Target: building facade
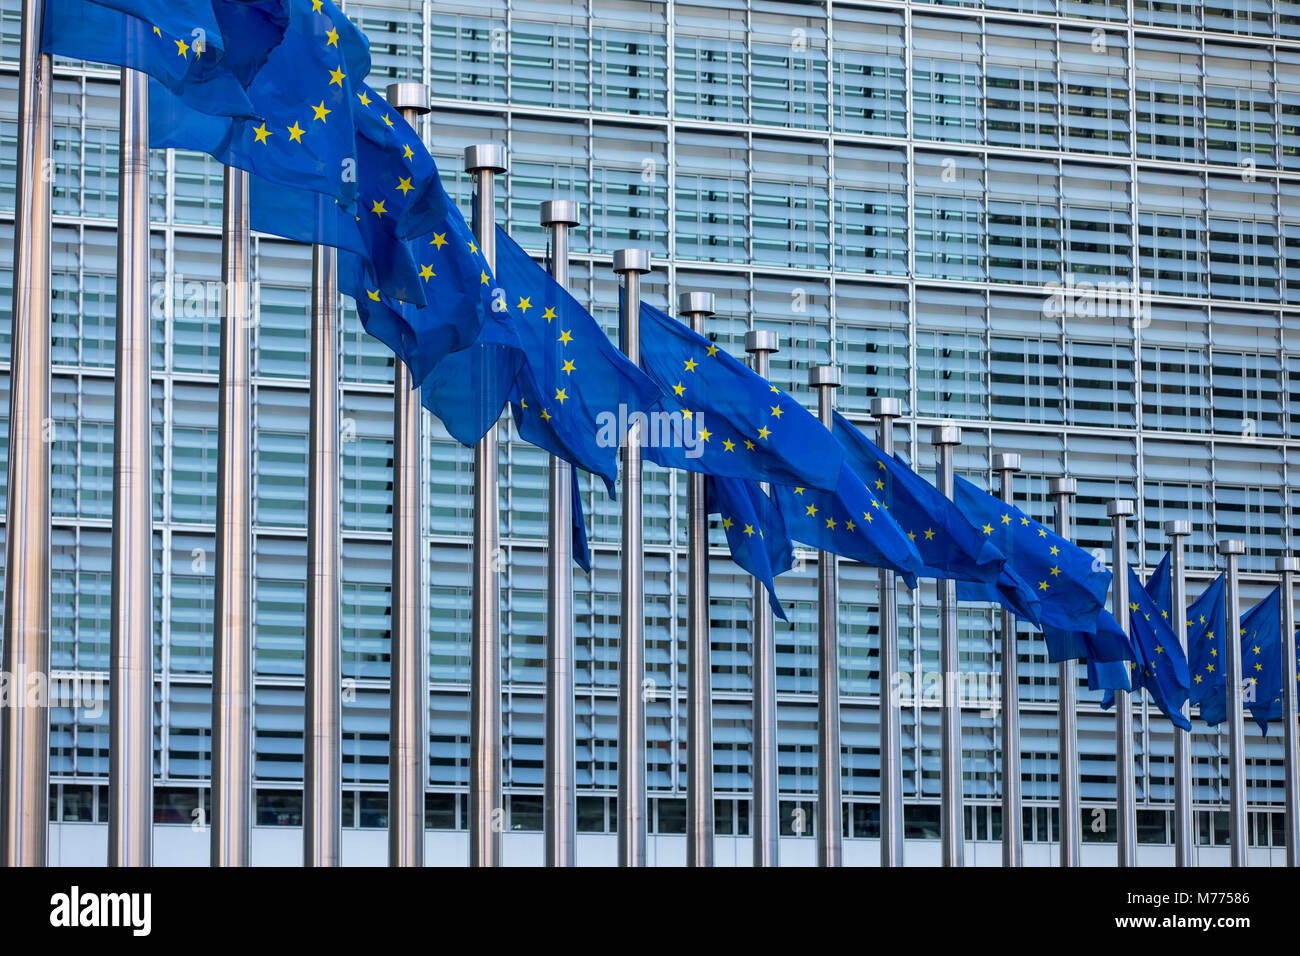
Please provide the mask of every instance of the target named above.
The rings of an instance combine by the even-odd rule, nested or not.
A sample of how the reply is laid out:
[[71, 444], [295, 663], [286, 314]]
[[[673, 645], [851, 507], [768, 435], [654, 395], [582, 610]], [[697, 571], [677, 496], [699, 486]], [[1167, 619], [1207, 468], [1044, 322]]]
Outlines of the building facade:
[[[1218, 574], [1217, 540], [1244, 537], [1242, 609], [1273, 588], [1273, 557], [1297, 546], [1300, 517], [1300, 2], [1001, 0], [980, 3], [559, 0], [350, 0], [344, 8], [371, 39], [373, 87], [405, 79], [427, 84], [434, 108], [423, 130], [450, 192], [469, 210], [464, 145], [504, 142], [511, 170], [498, 180], [498, 219], [527, 249], [543, 253], [542, 200], [577, 199], [584, 223], [572, 231], [572, 292], [615, 334], [615, 248], [650, 248], [656, 269], [641, 281], [646, 300], [670, 311], [683, 290], [718, 294], [709, 334], [738, 357], [749, 327], [778, 332], [772, 379], [812, 407], [806, 367], [832, 361], [844, 370], [838, 407], [872, 434], [871, 398], [899, 398], [898, 449], [932, 477], [929, 426], [951, 418], [964, 428], [957, 472], [987, 486], [993, 453], [1023, 454], [1016, 496], [1035, 517], [1050, 521], [1049, 478], [1076, 476], [1075, 541], [1110, 563], [1109, 498], [1137, 500], [1127, 559], [1148, 573], [1165, 553], [1164, 520], [1188, 519], [1189, 598]], [[153, 151], [156, 781], [159, 858], [205, 863], [210, 743], [222, 168], [199, 154]], [[59, 61], [54, 88], [52, 638], [55, 669], [93, 686], [108, 670], [117, 125], [116, 71]], [[301, 819], [310, 249], [264, 235], [254, 239], [253, 416], [256, 824], [259, 861], [297, 862]], [[347, 309], [340, 339], [345, 824], [351, 861], [381, 862], [386, 819], [392, 359]], [[467, 818], [471, 456], [426, 414], [424, 577], [430, 648], [429, 862], [462, 863]], [[547, 459], [503, 421], [500, 461], [507, 859], [540, 861]], [[685, 818], [685, 480], [646, 466], [649, 823], [663, 862], [676, 860]], [[590, 861], [612, 857], [616, 771], [619, 509], [590, 478], [583, 491], [594, 551], [591, 576], [576, 575], [578, 824]], [[816, 553], [803, 548], [795, 569], [777, 581], [792, 623], [777, 625], [781, 815], [788, 860], [811, 858], [816, 786]], [[840, 575], [845, 826], [850, 861], [871, 860], [878, 831], [878, 643], [876, 570], [842, 561]], [[718, 832], [740, 846], [749, 830], [750, 585], [714, 529], [711, 601]], [[96, 861], [107, 813], [108, 712], [68, 705], [51, 712], [55, 859]], [[1019, 631], [1025, 840], [1043, 862], [1057, 837], [1056, 676], [1039, 633]], [[1088, 859], [1114, 859], [1114, 719], [1080, 686], [1081, 791]], [[1139, 841], [1147, 860], [1172, 843], [1172, 728], [1147, 699], [1135, 702]], [[907, 835], [919, 861], [939, 834], [939, 709], [914, 702], [903, 709]], [[1001, 838], [997, 707], [975, 701], [962, 716], [967, 839]], [[1253, 858], [1267, 862], [1281, 838], [1282, 746], [1248, 722], [1246, 776]], [[1227, 839], [1227, 734], [1194, 723], [1196, 837], [1210, 863]], [[19, 0], [2, 0], [0, 12], [0, 242], [12, 247]], [[903, 670], [916, 681], [938, 670], [938, 607], [933, 581], [899, 597]], [[998, 674], [997, 610], [961, 606], [961, 666], [975, 676]], [[0, 386], [6, 413], [12, 252], [0, 266]]]

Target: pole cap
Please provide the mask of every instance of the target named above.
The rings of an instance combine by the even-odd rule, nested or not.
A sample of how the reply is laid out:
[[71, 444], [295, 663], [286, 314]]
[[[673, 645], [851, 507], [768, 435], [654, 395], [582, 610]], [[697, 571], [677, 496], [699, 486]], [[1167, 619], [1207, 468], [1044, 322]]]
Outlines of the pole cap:
[[1226, 539], [1218, 543], [1218, 552], [1222, 555], [1240, 555], [1245, 553], [1245, 542], [1241, 539]]
[[581, 223], [579, 205], [575, 200], [549, 200], [541, 203], [540, 210], [540, 221], [543, 226], [563, 225], [570, 226], [577, 226]]
[[651, 271], [651, 258], [649, 250], [630, 248], [613, 251], [613, 271], [620, 274], [629, 273], [647, 273]]
[[961, 431], [960, 427], [954, 424], [943, 424], [933, 428], [931, 443], [934, 445], [957, 445], [961, 443]]
[[1054, 496], [1075, 496], [1078, 492], [1078, 486], [1077, 479], [1070, 477], [1063, 476], [1054, 478], [1049, 481], [1049, 492]]
[[1168, 537], [1172, 537], [1189, 535], [1192, 530], [1192, 525], [1190, 521], [1181, 519], [1175, 519], [1164, 522], [1163, 529]]
[[505, 172], [507, 168], [505, 156], [505, 149], [503, 145], [496, 143], [483, 143], [464, 147], [464, 163], [466, 171], [470, 172], [479, 171], [486, 171], [494, 173]]
[[842, 385], [842, 376], [839, 367], [834, 365], [819, 365], [808, 368], [808, 383], [810, 387], [826, 387], [837, 388]]
[[711, 292], [683, 292], [679, 294], [678, 307], [679, 313], [685, 315], [715, 315], [715, 294]]
[[1134, 515], [1135, 511], [1135, 506], [1133, 500], [1129, 499], [1115, 499], [1107, 503], [1107, 513], [1108, 517], [1128, 517]]
[[1294, 556], [1280, 556], [1275, 561], [1275, 570], [1280, 573], [1285, 572], [1300, 572], [1300, 557]]
[[410, 110], [421, 114], [430, 112], [427, 89], [422, 83], [407, 81], [389, 84], [386, 89], [385, 97], [390, 106], [399, 110]]
[[1022, 467], [1022, 462], [1021, 455], [1017, 453], [999, 453], [994, 455], [993, 460], [993, 470], [999, 472], [1019, 472]]
[[898, 417], [902, 415], [902, 403], [900, 399], [892, 397], [879, 397], [873, 399], [870, 407], [871, 415], [876, 418], [889, 417]]
[[747, 353], [767, 352], [772, 353], [779, 351], [779, 336], [775, 331], [759, 329], [748, 331], [745, 337], [745, 349]]

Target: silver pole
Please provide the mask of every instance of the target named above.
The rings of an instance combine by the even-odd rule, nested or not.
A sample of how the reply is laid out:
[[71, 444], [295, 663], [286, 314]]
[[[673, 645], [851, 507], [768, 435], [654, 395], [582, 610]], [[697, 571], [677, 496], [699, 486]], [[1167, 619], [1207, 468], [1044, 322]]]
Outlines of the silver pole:
[[[753, 693], [752, 739], [752, 786], [753, 800], [750, 818], [753, 838], [753, 865], [758, 868], [779, 866], [779, 798], [775, 648], [775, 623], [763, 584], [756, 577], [752, 582], [752, 671]], [[779, 350], [778, 335], [770, 330], [752, 330], [746, 333], [745, 348], [752, 356], [752, 369], [764, 379], [769, 375], [770, 354]], [[766, 492], [767, 483], [760, 485]]]
[[[469, 817], [471, 866], [499, 866], [501, 862], [501, 831], [504, 827], [502, 787], [502, 736], [498, 463], [498, 435], [495, 423], [474, 448], [473, 589], [470, 700], [470, 798]], [[495, 174], [506, 170], [504, 147], [498, 144], [480, 144], [464, 148], [465, 169], [474, 176], [478, 247], [489, 268], [495, 269]]]
[[[645, 867], [647, 860], [645, 703], [642, 686], [645, 670], [642, 469], [642, 436], [639, 424], [633, 423], [623, 449], [622, 500], [623, 541], [620, 556], [620, 626], [618, 764], [618, 865]], [[644, 249], [621, 249], [613, 253], [613, 271], [623, 277], [623, 298], [620, 326], [621, 349], [633, 364], [640, 365], [639, 294], [640, 274], [650, 272], [650, 254]]]
[[[843, 819], [842, 795], [839, 640], [838, 604], [838, 557], [824, 550], [819, 557], [818, 590], [818, 861], [819, 866], [839, 866], [843, 865], [842, 842]], [[837, 366], [824, 365], [809, 368], [808, 383], [817, 390], [819, 418], [829, 430], [833, 424], [834, 390], [842, 385], [841, 371]]]
[[340, 866], [341, 860], [341, 657], [339, 560], [340, 542], [339, 513], [338, 286], [336, 249], [315, 245], [312, 260], [311, 371], [307, 553], [307, 615], [305, 669], [304, 866]]
[[[575, 866], [576, 836], [576, 801], [574, 634], [572, 517], [572, 464], [552, 454], [549, 469], [548, 522], [548, 568], [545, 721], [544, 828], [544, 859], [547, 866]], [[551, 232], [551, 273], [557, 284], [566, 288], [569, 281], [569, 229], [580, 224], [579, 204], [571, 199], [542, 202], [540, 219]]]
[[224, 172], [222, 257], [226, 304], [222, 312], [219, 375], [216, 571], [212, 700], [212, 799], [210, 827], [210, 861], [213, 866], [251, 866], [253, 657], [251, 586], [251, 454], [249, 173], [227, 166]]
[[[943, 676], [941, 758], [941, 850], [943, 865], [957, 867], [964, 865], [964, 835], [962, 757], [959, 638], [955, 579], [945, 579], [938, 582], [940, 594], [940, 665]], [[954, 425], [942, 425], [934, 428], [932, 442], [938, 449], [939, 491], [950, 500], [954, 492], [954, 448], [961, 443], [961, 429]]]
[[[687, 473], [688, 588], [687, 747], [687, 862], [689, 866], [714, 866], [715, 838], [715, 817], [713, 787], [713, 753], [711, 687], [711, 642], [708, 585], [708, 547], [706, 503], [703, 474]], [[710, 292], [684, 292], [679, 297], [679, 313], [699, 335], [705, 334], [705, 318], [715, 312], [715, 295]]]
[[1229, 757], [1229, 835], [1232, 867], [1247, 866], [1247, 842], [1244, 767], [1245, 750], [1242, 705], [1242, 673], [1240, 653], [1240, 596], [1238, 576], [1239, 556], [1245, 552], [1244, 540], [1229, 539], [1219, 542], [1219, 553], [1224, 557], [1226, 568], [1226, 591], [1225, 682], [1226, 686]]
[[1294, 607], [1294, 582], [1296, 572], [1300, 571], [1300, 557], [1278, 557], [1275, 566], [1281, 577], [1280, 583], [1282, 648], [1284, 768], [1286, 789], [1285, 798], [1285, 816], [1287, 865], [1293, 867], [1300, 866], [1300, 750], [1298, 745], [1297, 682], [1292, 676], [1296, 663], [1296, 623]]
[[[1002, 690], [1001, 726], [1002, 748], [1002, 837], [1003, 865], [1007, 867], [1023, 866], [1022, 784], [1018, 682], [1018, 648], [1016, 622], [1012, 613], [1004, 608], [1000, 612], [1000, 678]], [[1021, 456], [1013, 452], [994, 455], [993, 467], [999, 476], [1001, 501], [1014, 505], [1014, 475], [1021, 470]]]
[[[40, 53], [44, 0], [23, 0], [20, 49], [9, 419], [9, 435], [4, 598], [3, 669], [15, 688], [27, 688], [29, 680], [42, 680], [50, 671], [50, 437], [50, 312], [51, 118], [50, 113], [51, 57]], [[7, 866], [45, 866], [47, 862], [49, 784], [49, 715], [47, 698], [32, 706], [16, 706], [26, 695], [18, 694], [0, 711], [0, 864]]]
[[[1120, 867], [1135, 866], [1135, 830], [1134, 755], [1130, 691], [1116, 690], [1116, 786], [1117, 808], [1117, 860]], [[1134, 503], [1130, 500], [1116, 499], [1108, 502], [1107, 511], [1113, 526], [1112, 551], [1113, 576], [1112, 583], [1112, 601], [1114, 615], [1126, 635], [1131, 633], [1127, 547], [1127, 517], [1134, 515]]]
[[[427, 629], [422, 618], [421, 567], [424, 553], [420, 488], [421, 460], [421, 407], [409, 369], [402, 360], [394, 360], [393, 474], [389, 756], [388, 855], [389, 866], [419, 867], [424, 864], [425, 789], [429, 774], [427, 753], [428, 739]], [[420, 116], [429, 111], [427, 91], [419, 82], [401, 82], [388, 85], [385, 98], [415, 130]]]
[[[901, 742], [901, 712], [898, 699], [899, 681], [899, 649], [897, 611], [897, 584], [894, 572], [881, 568], [879, 575], [880, 693], [880, 851], [882, 867], [902, 866], [904, 862], [903, 796]], [[901, 400], [886, 397], [872, 399], [871, 414], [879, 423], [879, 447], [887, 456], [894, 453], [893, 420], [902, 414]]]
[[149, 224], [148, 75], [124, 68], [121, 72], [117, 292], [117, 327], [115, 351], [115, 418], [110, 660], [109, 863], [114, 866], [150, 866], [152, 861], [153, 697], [152, 485], [149, 266]]
[[[1192, 866], [1193, 832], [1190, 734], [1175, 728], [1174, 735], [1174, 808], [1175, 864], [1180, 867]], [[1185, 657], [1188, 651], [1186, 610], [1187, 606], [1184, 545], [1183, 538], [1191, 533], [1191, 522], [1184, 520], [1171, 520], [1164, 523], [1164, 529], [1168, 538], [1172, 581], [1171, 598], [1171, 622]], [[1188, 717], [1189, 705], [1185, 702], [1181, 711], [1184, 717]]]
[[[1080, 790], [1078, 732], [1076, 660], [1070, 659], [1058, 663], [1058, 770], [1060, 793], [1060, 866], [1075, 867], [1080, 866], [1081, 846]], [[1071, 534], [1070, 500], [1077, 495], [1077, 480], [1068, 476], [1050, 480], [1049, 489], [1056, 503], [1056, 532], [1069, 541]]]

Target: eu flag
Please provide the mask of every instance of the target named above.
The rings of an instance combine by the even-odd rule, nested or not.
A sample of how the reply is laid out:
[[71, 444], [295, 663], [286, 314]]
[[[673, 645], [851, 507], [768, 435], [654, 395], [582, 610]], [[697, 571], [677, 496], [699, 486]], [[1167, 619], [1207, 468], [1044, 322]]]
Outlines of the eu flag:
[[1023, 619], [1038, 625], [1038, 599], [1030, 585], [1006, 567], [1006, 559], [993, 542], [991, 521], [977, 529], [950, 500], [895, 456], [887, 455], [837, 411], [834, 420], [834, 435], [844, 450], [845, 462], [864, 482], [915, 545], [925, 566], [922, 576], [972, 582], [996, 587], [997, 599]]
[[759, 580], [766, 587], [772, 612], [784, 621], [788, 619], [775, 593], [774, 578], [793, 566], [793, 549], [779, 512], [772, 501], [756, 482], [720, 476], [707, 476], [705, 483], [708, 514], [718, 514], [734, 560], [740, 567]]
[[1172, 629], [1172, 582], [1171, 559], [1170, 553], [1166, 553], [1148, 579], [1145, 585], [1144, 589], [1161, 615], [1162, 619], [1169, 623]]
[[150, 92], [150, 142], [153, 147], [189, 149], [207, 153], [217, 160], [283, 186], [304, 188], [323, 194], [350, 208], [355, 199], [357, 154], [352, 116], [354, 93], [371, 67], [367, 40], [329, 0], [290, 0], [289, 20], [281, 43], [272, 50], [245, 89], [254, 116], [228, 117], [207, 115], [154, 80]]
[[[1130, 676], [1133, 665], [1140, 657], [1131, 637], [1125, 633], [1111, 612], [1103, 608], [1098, 615], [1096, 633], [1085, 638], [1085, 648], [1083, 657], [1086, 662], [1088, 685], [1091, 690], [1104, 690], [1101, 707], [1108, 709], [1114, 705], [1114, 690], [1132, 691]], [[1087, 641], [1101, 641], [1108, 647], [1121, 648], [1122, 654], [1112, 659], [1103, 659], [1087, 648]]]
[[148, 74], [167, 91], [201, 112], [229, 116], [252, 116], [255, 111], [244, 88], [282, 38], [287, 21], [286, 0], [266, 0], [260, 3], [239, 3], [232, 0], [47, 0], [41, 49], [55, 55], [130, 68]]
[[1192, 604], [1187, 611], [1187, 621], [1189, 671], [1191, 675], [1190, 700], [1192, 704], [1203, 704], [1217, 693], [1224, 685], [1224, 635], [1226, 631], [1225, 576], [1221, 573]]
[[591, 559], [579, 485], [578, 471], [574, 468], [571, 473], [572, 546], [574, 559], [585, 573], [590, 574], [591, 568]]
[[843, 465], [837, 490], [833, 493], [802, 486], [773, 485], [771, 494], [791, 538], [814, 547], [872, 566], [887, 568], [901, 576], [908, 588], [915, 588], [917, 577], [926, 570], [916, 547], [852, 470]]
[[[954, 501], [958, 510], [985, 535], [1007, 559], [1007, 567], [1032, 587], [1039, 603], [1038, 612], [1051, 660], [1057, 661], [1088, 656], [1084, 635], [1095, 634], [1112, 574], [1089, 554], [1012, 505], [994, 497], [958, 475], [954, 483]], [[958, 582], [958, 598], [964, 600], [1002, 602], [1002, 595], [994, 583]], [[1127, 649], [1126, 641], [1118, 654]]]
[[[1280, 616], [1280, 590], [1276, 588], [1240, 618], [1239, 633], [1243, 705], [1251, 714], [1263, 733], [1267, 733], [1269, 719], [1281, 716], [1282, 658]], [[1221, 675], [1213, 692], [1201, 705], [1201, 717], [1209, 725], [1218, 724], [1227, 718], [1226, 676], [1221, 673], [1224, 668], [1216, 668]]]
[[1138, 660], [1131, 665], [1134, 683], [1146, 688], [1161, 711], [1177, 726], [1190, 731], [1190, 722], [1182, 716], [1181, 709], [1188, 697], [1189, 678], [1186, 658], [1176, 636], [1131, 567], [1127, 569], [1129, 575], [1130, 599], [1129, 609], [1134, 649], [1138, 652]]
[[498, 226], [497, 232], [496, 277], [522, 350], [522, 365], [511, 402], [521, 437], [586, 470], [602, 477], [613, 496], [617, 475], [617, 449], [634, 415], [644, 416], [662, 396], [661, 389], [615, 347], [593, 317]]
[[647, 447], [646, 457], [666, 467], [706, 474], [835, 491], [839, 483], [843, 453], [825, 427], [795, 400], [716, 345], [643, 301], [640, 306], [642, 347], [641, 366], [664, 393], [652, 424], [667, 437]]

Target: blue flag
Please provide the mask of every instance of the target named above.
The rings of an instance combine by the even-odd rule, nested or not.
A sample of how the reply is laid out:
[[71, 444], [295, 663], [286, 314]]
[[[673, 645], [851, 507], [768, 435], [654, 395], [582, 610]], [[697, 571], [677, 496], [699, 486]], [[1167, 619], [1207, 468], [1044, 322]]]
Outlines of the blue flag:
[[977, 529], [952, 502], [899, 459], [884, 453], [837, 411], [834, 420], [834, 435], [844, 450], [845, 462], [858, 475], [915, 545], [925, 565], [922, 576], [996, 586], [999, 601], [1023, 619], [1038, 626], [1038, 599], [1030, 585], [1006, 567], [1007, 560], [992, 541], [992, 523]]
[[1225, 576], [1221, 573], [1188, 609], [1187, 616], [1189, 671], [1191, 675], [1190, 700], [1192, 704], [1204, 704], [1223, 688], [1225, 663], [1223, 638], [1226, 631]]
[[[1135, 648], [1132, 640], [1123, 630], [1110, 611], [1103, 609], [1099, 612], [1096, 633], [1084, 639], [1084, 657], [1087, 667], [1088, 687], [1093, 690], [1101, 689], [1105, 691], [1101, 704], [1104, 709], [1108, 709], [1114, 705], [1114, 690], [1131, 691], [1130, 675], [1132, 664], [1139, 659], [1139, 653]], [[1110, 647], [1122, 648], [1122, 656], [1105, 660], [1090, 651], [1088, 645], [1090, 641], [1099, 641]]]
[[[1239, 631], [1243, 705], [1251, 714], [1263, 733], [1267, 733], [1269, 720], [1281, 717], [1282, 657], [1280, 615], [1280, 590], [1276, 588], [1241, 617]], [[1200, 716], [1211, 727], [1227, 719], [1226, 667], [1217, 667], [1214, 672], [1219, 675], [1213, 691], [1201, 704]]]
[[924, 572], [924, 566], [916, 547], [857, 476], [846, 465], [842, 467], [839, 485], [834, 493], [801, 486], [773, 485], [771, 494], [791, 539], [871, 566], [887, 568], [900, 575], [909, 588], [915, 588], [917, 577]]
[[591, 560], [588, 539], [584, 517], [577, 469], [572, 469], [571, 474], [572, 543], [574, 559], [585, 573], [590, 574], [591, 570]]
[[646, 457], [664, 466], [706, 474], [836, 491], [844, 454], [824, 426], [800, 404], [722, 349], [685, 325], [643, 302], [641, 306], [641, 366], [663, 391], [655, 426], [667, 435], [647, 448]]
[[1133, 684], [1147, 689], [1156, 705], [1175, 725], [1185, 730], [1190, 730], [1190, 722], [1182, 716], [1181, 709], [1188, 697], [1189, 678], [1186, 658], [1176, 636], [1131, 566], [1128, 570], [1130, 581], [1130, 623], [1134, 647], [1138, 654], [1138, 660], [1131, 664]]
[[222, 0], [47, 0], [41, 49], [50, 54], [130, 68], [147, 74], [171, 95], [182, 98], [193, 109], [214, 115], [250, 117], [255, 113], [245, 88], [285, 33], [288, 0], [263, 0], [259, 3]]
[[280, 185], [311, 190], [332, 198], [349, 210], [355, 202], [357, 153], [352, 116], [354, 93], [371, 67], [367, 40], [329, 0], [290, 0], [289, 19], [281, 43], [272, 50], [245, 89], [254, 115], [235, 117], [207, 115], [154, 80], [150, 87], [150, 145], [156, 148], [177, 148], [203, 151], [220, 161]]
[[[1038, 613], [1052, 662], [1090, 656], [1086, 636], [1096, 634], [1112, 573], [1089, 554], [1012, 505], [994, 497], [958, 475], [954, 483], [954, 502], [958, 510], [990, 540], [1007, 559], [1007, 567], [1033, 588], [1038, 601]], [[1001, 592], [995, 583], [960, 581], [957, 596], [962, 600], [1005, 603]], [[1126, 640], [1115, 652], [1123, 658], [1129, 644]]]
[[1144, 589], [1161, 615], [1162, 619], [1172, 626], [1172, 583], [1171, 560], [1170, 554], [1166, 553], [1148, 579], [1145, 585]]
[[617, 349], [594, 318], [502, 229], [497, 229], [496, 276], [524, 357], [511, 399], [513, 415], [522, 438], [588, 471], [603, 477], [612, 497], [616, 489], [618, 446], [634, 415], [644, 416], [663, 395], [659, 387]]
[[788, 619], [775, 593], [774, 578], [793, 566], [793, 548], [785, 530], [781, 515], [771, 500], [756, 482], [709, 475], [705, 483], [708, 514], [718, 514], [734, 560], [739, 566], [759, 580], [766, 587], [772, 612], [784, 621]]

